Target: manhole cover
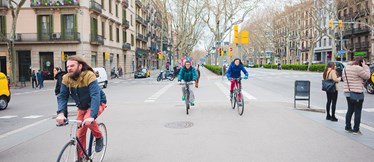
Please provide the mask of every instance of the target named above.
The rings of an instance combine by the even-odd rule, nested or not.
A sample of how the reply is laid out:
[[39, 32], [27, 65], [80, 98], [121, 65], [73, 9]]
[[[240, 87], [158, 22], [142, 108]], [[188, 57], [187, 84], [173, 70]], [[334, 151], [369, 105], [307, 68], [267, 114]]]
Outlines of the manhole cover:
[[189, 128], [193, 126], [193, 123], [188, 121], [176, 121], [178, 122], [173, 122], [165, 124], [165, 127], [170, 128], [176, 129], [180, 129]]

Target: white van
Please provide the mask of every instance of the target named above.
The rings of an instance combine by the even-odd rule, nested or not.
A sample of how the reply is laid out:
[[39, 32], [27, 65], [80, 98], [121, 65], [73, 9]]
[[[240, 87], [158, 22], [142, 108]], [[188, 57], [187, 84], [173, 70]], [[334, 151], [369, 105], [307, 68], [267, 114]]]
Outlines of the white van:
[[95, 72], [97, 79], [98, 82], [100, 86], [103, 86], [103, 88], [106, 88], [108, 83], [108, 78], [107, 73], [105, 69], [100, 67], [101, 68], [93, 68], [93, 69]]

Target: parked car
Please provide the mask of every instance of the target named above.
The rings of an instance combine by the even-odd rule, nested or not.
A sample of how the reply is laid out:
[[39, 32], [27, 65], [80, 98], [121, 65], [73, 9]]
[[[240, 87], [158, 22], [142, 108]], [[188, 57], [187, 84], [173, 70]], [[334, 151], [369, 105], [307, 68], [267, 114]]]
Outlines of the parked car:
[[7, 77], [4, 73], [0, 72], [0, 110], [5, 110], [8, 106], [9, 101], [10, 103], [11, 95], [9, 81]]
[[254, 68], [254, 66], [253, 62], [249, 62], [247, 65], [248, 68]]
[[101, 67], [97, 68], [93, 68], [93, 69], [95, 72], [97, 79], [98, 82], [100, 86], [104, 87], [102, 88], [107, 88], [108, 82], [108, 77], [107, 73], [105, 69]]
[[145, 78], [150, 77], [150, 71], [146, 68], [141, 68], [143, 69], [139, 69], [134, 75], [134, 78]]

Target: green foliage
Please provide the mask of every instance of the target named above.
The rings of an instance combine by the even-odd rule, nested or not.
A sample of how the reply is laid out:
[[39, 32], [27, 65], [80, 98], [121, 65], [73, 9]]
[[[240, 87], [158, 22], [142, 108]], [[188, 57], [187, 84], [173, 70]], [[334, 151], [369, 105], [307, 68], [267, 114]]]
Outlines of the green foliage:
[[222, 75], [222, 70], [220, 66], [216, 65], [210, 65], [207, 64], [203, 66], [205, 67], [214, 73], [219, 74], [217, 75]]

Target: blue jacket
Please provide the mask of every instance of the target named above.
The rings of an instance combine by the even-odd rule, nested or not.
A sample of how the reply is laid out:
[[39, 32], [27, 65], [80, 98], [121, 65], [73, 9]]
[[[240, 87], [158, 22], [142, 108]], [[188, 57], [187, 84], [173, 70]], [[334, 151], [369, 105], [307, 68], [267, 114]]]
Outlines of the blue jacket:
[[228, 79], [231, 78], [237, 78], [241, 77], [241, 71], [243, 71], [246, 77], [247, 76], [248, 78], [248, 73], [242, 64], [240, 64], [237, 66], [236, 67], [235, 63], [231, 63], [226, 73], [226, 75]]
[[57, 97], [58, 103], [58, 107], [57, 114], [62, 113], [67, 114], [67, 104], [69, 95], [73, 98], [77, 105], [79, 109], [84, 110], [91, 109], [90, 116], [91, 117], [96, 119], [97, 117], [99, 108], [101, 103], [106, 103], [106, 98], [105, 94], [101, 89], [98, 84], [95, 74], [91, 71], [83, 71], [76, 81], [68, 76], [70, 75], [64, 75], [62, 81], [60, 92]]
[[191, 81], [195, 81], [197, 77], [195, 67], [194, 69], [191, 65], [190, 69], [187, 69], [185, 66], [182, 68], [181, 69], [178, 76], [178, 81], [179, 81], [183, 80], [187, 82]]
[[37, 72], [36, 76], [37, 74], [37, 80], [43, 80], [42, 72], [40, 71], [38, 72]]

